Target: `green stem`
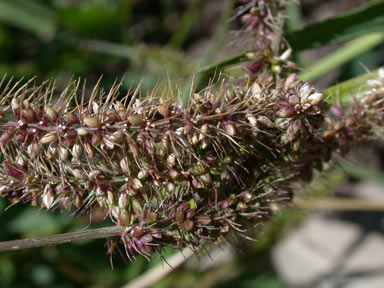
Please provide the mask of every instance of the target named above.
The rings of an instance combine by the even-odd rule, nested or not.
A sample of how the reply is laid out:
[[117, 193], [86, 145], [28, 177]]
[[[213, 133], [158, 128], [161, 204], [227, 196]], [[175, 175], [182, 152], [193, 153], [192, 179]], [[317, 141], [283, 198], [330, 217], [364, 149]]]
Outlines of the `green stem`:
[[0, 242], [0, 252], [20, 250], [22, 249], [35, 248], [44, 246], [64, 244], [78, 241], [99, 239], [100, 238], [106, 238], [120, 235], [124, 230], [124, 228], [116, 226], [108, 227], [89, 230], [60, 234], [40, 237], [27, 239]]

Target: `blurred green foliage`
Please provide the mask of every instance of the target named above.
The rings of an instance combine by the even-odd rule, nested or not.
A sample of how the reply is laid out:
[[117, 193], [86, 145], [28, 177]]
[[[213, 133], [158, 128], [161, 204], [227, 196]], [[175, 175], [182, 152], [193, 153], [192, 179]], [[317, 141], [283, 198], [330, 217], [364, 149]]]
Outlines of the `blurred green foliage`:
[[[187, 3], [182, 4], [177, 1], [137, 1], [123, 0], [119, 1], [93, 0], [50, 0], [1, 0], [0, 5], [0, 73], [12, 75], [17, 78], [38, 76], [38, 79], [55, 78], [63, 85], [72, 77], [79, 77], [86, 78], [92, 83], [104, 74], [103, 84], [108, 87], [116, 79], [125, 76], [126, 88], [133, 82], [137, 85], [142, 79], [144, 88], [152, 87], [157, 82], [166, 80], [167, 77], [175, 78], [186, 75], [192, 72], [193, 65], [183, 56], [165, 45], [177, 28], [177, 24]], [[122, 57], [120, 52], [124, 50], [129, 52]]]

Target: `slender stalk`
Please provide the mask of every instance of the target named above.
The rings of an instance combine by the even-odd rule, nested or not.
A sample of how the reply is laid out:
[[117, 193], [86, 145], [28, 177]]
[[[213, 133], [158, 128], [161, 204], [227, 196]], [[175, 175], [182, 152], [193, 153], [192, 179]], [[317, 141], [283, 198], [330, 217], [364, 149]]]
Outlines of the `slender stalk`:
[[69, 233], [46, 236], [34, 238], [1, 242], [0, 243], [0, 252], [20, 250], [22, 249], [35, 248], [45, 246], [57, 245], [79, 241], [88, 240], [92, 240], [102, 238], [106, 238], [119, 235], [123, 232], [124, 228], [115, 226], [100, 228], [96, 229], [74, 232]]
[[122, 288], [135, 288], [148, 287], [152, 285], [181, 265], [189, 258], [195, 253], [187, 247], [184, 250], [177, 253], [173, 255], [173, 256], [166, 260], [167, 265], [158, 265], [153, 268], [140, 276], [133, 281], [123, 286]]
[[384, 211], [384, 201], [377, 201], [358, 199], [339, 199], [335, 198], [315, 199], [310, 199], [306, 200], [298, 198], [293, 200], [293, 203], [299, 207], [304, 208], [327, 210], [353, 211]]

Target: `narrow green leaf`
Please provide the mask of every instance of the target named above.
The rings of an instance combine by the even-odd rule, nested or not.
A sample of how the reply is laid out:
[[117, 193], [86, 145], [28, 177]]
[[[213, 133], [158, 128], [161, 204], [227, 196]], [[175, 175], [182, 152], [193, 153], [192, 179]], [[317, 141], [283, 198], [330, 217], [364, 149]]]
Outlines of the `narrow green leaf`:
[[175, 49], [179, 49], [183, 44], [195, 21], [199, 12], [198, 9], [202, 1], [200, 0], [195, 0], [193, 1], [192, 1], [182, 17], [181, 22], [173, 35], [169, 43], [170, 46]]
[[383, 186], [384, 186], [384, 173], [381, 171], [364, 166], [354, 164], [350, 162], [344, 161], [342, 161], [342, 169], [348, 174], [359, 179], [372, 181]]
[[319, 47], [326, 45], [338, 43], [355, 38], [356, 37], [368, 33], [384, 29], [384, 1], [377, 1], [346, 13], [333, 17], [321, 22], [310, 25], [285, 37], [295, 51], [299, 51]]
[[373, 48], [378, 45], [384, 41], [384, 32], [375, 32], [365, 35], [364, 35], [340, 48], [323, 58], [319, 60], [315, 63], [309, 67], [303, 72], [298, 75], [301, 80], [305, 82], [313, 80], [333, 69], [334, 69], [348, 62], [356, 57], [361, 54]]
[[42, 37], [51, 37], [54, 33], [56, 29], [56, 18], [54, 12], [42, 5], [34, 1], [24, 0], [2, 0], [0, 3], [0, 22], [15, 26], [26, 31], [32, 32], [37, 34]]

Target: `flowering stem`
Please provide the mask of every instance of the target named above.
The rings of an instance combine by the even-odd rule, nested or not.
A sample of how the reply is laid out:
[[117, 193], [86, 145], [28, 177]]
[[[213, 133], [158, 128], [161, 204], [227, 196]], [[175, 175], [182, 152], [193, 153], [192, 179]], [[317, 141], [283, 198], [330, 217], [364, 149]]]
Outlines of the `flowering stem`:
[[53, 235], [34, 238], [1, 242], [0, 243], [0, 252], [20, 250], [22, 249], [35, 248], [45, 246], [57, 245], [79, 241], [97, 239], [102, 238], [106, 238], [119, 235], [123, 232], [124, 228], [115, 226], [108, 227], [95, 229], [68, 233]]

